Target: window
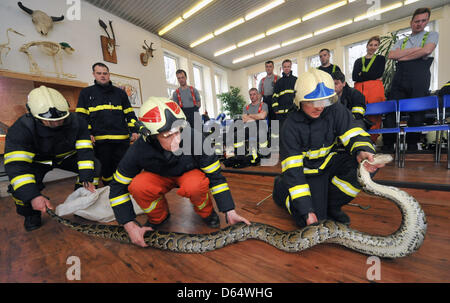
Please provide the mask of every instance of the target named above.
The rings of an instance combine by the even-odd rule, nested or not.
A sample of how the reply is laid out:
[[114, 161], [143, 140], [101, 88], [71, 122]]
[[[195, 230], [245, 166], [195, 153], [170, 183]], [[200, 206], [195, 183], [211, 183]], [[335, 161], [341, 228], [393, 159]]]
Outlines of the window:
[[365, 55], [366, 55], [366, 50], [367, 40], [359, 42], [358, 42], [346, 47], [345, 54], [346, 52], [346, 63], [344, 67], [344, 70], [346, 81], [352, 88], [354, 85], [354, 81], [353, 83], [352, 77], [354, 62], [359, 58]]
[[[217, 112], [222, 112], [222, 109], [221, 102], [217, 96], [222, 93], [224, 92], [223, 83], [223, 76], [219, 74], [215, 73], [214, 76], [215, 86], [216, 100], [216, 104]], [[209, 109], [207, 105], [207, 109], [208, 113], [212, 114], [215, 116], [216, 112], [215, 112], [214, 108]]]
[[178, 82], [176, 76], [176, 69], [177, 71], [179, 65], [178, 58], [167, 53], [164, 53], [164, 58], [165, 72], [167, 88], [168, 97], [172, 99], [173, 92], [179, 87]]
[[[305, 62], [306, 66], [305, 67], [306, 71], [310, 69], [311, 68], [316, 68], [320, 66], [321, 64], [319, 54], [308, 57], [307, 56], [307, 60]], [[330, 63], [334, 62], [333, 61], [333, 51], [330, 51]]]
[[201, 107], [200, 111], [203, 112], [204, 108], [205, 108], [206, 104], [204, 89], [203, 73], [203, 69], [201, 66], [193, 64], [194, 81], [194, 85], [195, 87], [198, 91], [200, 96], [201, 102]]
[[259, 85], [260, 82], [262, 78], [266, 76], [268, 74], [265, 72], [262, 72], [254, 74], [249, 78], [249, 90], [254, 87], [258, 89]]

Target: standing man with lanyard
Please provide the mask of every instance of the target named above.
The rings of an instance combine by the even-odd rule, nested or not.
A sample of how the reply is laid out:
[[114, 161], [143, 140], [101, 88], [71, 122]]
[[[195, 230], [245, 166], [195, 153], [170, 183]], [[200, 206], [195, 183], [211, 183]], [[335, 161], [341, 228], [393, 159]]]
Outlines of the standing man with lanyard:
[[341, 71], [341, 70], [338, 65], [332, 64], [330, 62], [330, 50], [325, 48], [323, 49], [321, 49], [319, 53], [319, 57], [321, 62], [321, 66], [318, 67], [318, 69], [326, 72], [330, 74], [330, 75], [335, 72], [337, 71]]
[[270, 127], [270, 121], [275, 119], [275, 114], [272, 108], [272, 97], [274, 89], [275, 84], [278, 79], [277, 75], [273, 73], [274, 67], [274, 61], [266, 61], [265, 64], [265, 70], [267, 74], [266, 76], [262, 78], [258, 86], [258, 90], [263, 98], [263, 102], [267, 104], [269, 112], [268, 111], [269, 125]]
[[194, 128], [194, 116], [199, 114], [199, 109], [201, 105], [201, 100], [200, 95], [197, 89], [192, 86], [187, 86], [187, 75], [185, 71], [181, 69], [176, 71], [176, 76], [180, 86], [173, 94], [172, 99], [174, 101], [181, 107], [186, 117], [187, 122], [189, 122], [190, 126]]
[[[437, 45], [439, 36], [437, 32], [427, 32], [424, 30], [429, 21], [431, 12], [429, 8], [418, 8], [414, 13], [410, 23], [412, 32], [411, 35], [397, 42], [389, 53], [388, 58], [390, 59], [397, 60], [396, 71], [393, 80], [389, 98], [395, 100], [421, 97], [429, 95], [430, 80], [431, 78], [430, 67], [433, 61], [433, 57], [429, 57]], [[408, 121], [408, 126], [422, 126], [425, 117], [424, 112], [415, 112], [410, 114]], [[413, 151], [418, 150], [417, 144], [420, 139], [420, 133], [409, 133], [406, 139], [408, 150]], [[392, 149], [395, 139], [393, 134], [385, 134], [383, 137], [384, 149]], [[384, 127], [395, 127], [395, 114], [389, 114], [386, 118]]]
[[133, 143], [139, 136], [133, 121], [137, 120], [136, 116], [125, 91], [113, 85], [110, 79], [109, 67], [102, 63], [95, 63], [92, 68], [94, 79], [94, 85], [84, 88], [80, 93], [76, 110], [79, 115], [87, 121], [91, 140], [94, 146], [95, 157], [100, 160], [102, 181], [104, 185], [108, 185], [112, 180], [114, 171], [116, 170], [118, 164], [130, 145], [130, 136]]

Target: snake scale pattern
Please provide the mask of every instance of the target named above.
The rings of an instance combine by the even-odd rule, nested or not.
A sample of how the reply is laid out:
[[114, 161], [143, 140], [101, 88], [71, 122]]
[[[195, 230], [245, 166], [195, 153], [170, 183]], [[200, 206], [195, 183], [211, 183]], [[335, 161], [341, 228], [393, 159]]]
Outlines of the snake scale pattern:
[[[288, 252], [299, 252], [322, 243], [335, 243], [364, 254], [381, 257], [392, 258], [404, 257], [416, 251], [422, 244], [426, 233], [427, 225], [425, 214], [416, 199], [407, 193], [395, 187], [381, 185], [373, 182], [370, 176], [361, 163], [358, 170], [358, 179], [362, 186], [364, 192], [385, 198], [395, 203], [402, 213], [402, 221], [400, 227], [393, 233], [387, 236], [377, 236], [357, 231], [337, 222], [329, 220], [321, 221], [317, 226], [308, 226], [299, 230], [285, 231], [263, 223], [253, 223], [249, 226], [243, 223], [238, 223], [214, 232], [205, 234], [190, 234], [174, 232], [156, 231], [147, 232], [144, 238], [149, 247], [183, 253], [202, 253], [222, 248], [230, 244], [251, 239], [261, 240], [281, 250]], [[126, 243], [131, 243], [127, 233], [123, 227], [115, 225], [83, 224], [76, 223], [58, 216], [51, 210], [47, 210], [48, 214], [58, 222], [76, 231], [89, 235], [102, 238], [115, 240]], [[374, 158], [376, 163], [386, 163], [393, 160], [390, 155], [377, 154]]]

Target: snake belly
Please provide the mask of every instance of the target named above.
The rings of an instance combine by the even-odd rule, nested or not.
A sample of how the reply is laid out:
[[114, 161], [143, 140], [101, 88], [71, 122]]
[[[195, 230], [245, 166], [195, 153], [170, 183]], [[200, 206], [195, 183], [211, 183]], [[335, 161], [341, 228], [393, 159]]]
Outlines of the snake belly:
[[[400, 227], [392, 234], [385, 236], [378, 236], [365, 233], [355, 230], [343, 224], [330, 220], [321, 221], [318, 225], [305, 227], [301, 229], [290, 231], [285, 231], [264, 223], [252, 222], [251, 226], [241, 222], [211, 233], [201, 234], [193, 234], [155, 230], [146, 233], [144, 239], [148, 247], [182, 253], [202, 253], [215, 250], [237, 242], [253, 239], [265, 242], [281, 250], [288, 252], [299, 252], [322, 243], [334, 243], [362, 253], [373, 256], [392, 258], [404, 257], [416, 251], [422, 245], [427, 229], [427, 224], [425, 214], [416, 199], [407, 193], [395, 187], [381, 185], [374, 182], [361, 163], [358, 169], [358, 179], [364, 192], [390, 200], [401, 210], [402, 220]], [[80, 224], [58, 216], [48, 208], [47, 213], [55, 220], [71, 229], [91, 236], [119, 241], [125, 243], [131, 243], [127, 233], [123, 226], [115, 225], [87, 224]], [[386, 163], [392, 161], [392, 156], [379, 154], [374, 156], [374, 163]]]

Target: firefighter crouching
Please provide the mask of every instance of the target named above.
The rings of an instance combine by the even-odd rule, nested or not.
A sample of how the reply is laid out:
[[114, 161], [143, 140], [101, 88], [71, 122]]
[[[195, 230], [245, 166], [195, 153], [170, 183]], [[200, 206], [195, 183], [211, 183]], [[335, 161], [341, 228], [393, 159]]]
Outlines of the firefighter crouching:
[[40, 194], [44, 187], [42, 180], [46, 174], [54, 168], [58, 168], [78, 173], [75, 189], [82, 186], [93, 192], [98, 183], [99, 169], [99, 162], [95, 159], [92, 144], [88, 130], [87, 123], [77, 115], [69, 112], [69, 106], [66, 100], [57, 90], [42, 86], [31, 91], [28, 96], [27, 107], [29, 113], [22, 116], [9, 128], [6, 137], [4, 161], [5, 169], [10, 181], [9, 190], [15, 202], [17, 213], [25, 217], [24, 226], [27, 232], [41, 227], [41, 212], [45, 212], [47, 208], [53, 208], [48, 198]]
[[[345, 106], [338, 102], [332, 78], [328, 73], [316, 69], [312, 69], [302, 75], [296, 85], [297, 93], [293, 101], [298, 110], [292, 112], [287, 118], [281, 131], [280, 138], [285, 147], [281, 152], [282, 166], [282, 174], [275, 179], [273, 193], [274, 200], [280, 207], [285, 207], [292, 216], [299, 227], [315, 224], [320, 220], [329, 218], [345, 224], [350, 224], [350, 219], [340, 208], [354, 199], [360, 190], [356, 175], [358, 163], [365, 159], [372, 161], [375, 150], [367, 133], [355, 123], [351, 113]], [[339, 153], [335, 151], [338, 138], [346, 149], [345, 153]], [[373, 173], [382, 165], [375, 166], [367, 163], [366, 168]]]
[[[195, 211], [210, 228], [217, 228], [220, 224], [219, 218], [213, 207], [211, 196], [214, 196], [219, 210], [225, 213], [226, 221], [232, 224], [242, 221], [249, 225], [250, 222], [236, 213], [235, 207], [227, 181], [221, 174], [220, 162], [215, 155], [206, 155], [203, 150], [195, 155], [194, 146], [198, 144], [192, 144], [189, 153], [176, 153], [180, 148], [181, 132], [191, 132], [191, 139], [196, 138], [195, 130], [189, 127], [183, 128], [185, 124], [185, 115], [177, 103], [167, 98], [150, 97], [141, 107], [137, 124], [140, 129], [141, 136], [129, 149], [120, 163], [110, 185], [110, 202], [117, 220], [119, 224], [123, 224], [133, 243], [143, 247], [146, 246], [143, 237], [146, 231], [156, 228], [167, 220], [170, 214], [165, 194], [174, 188], [179, 187], [177, 194], [183, 197], [189, 198]], [[142, 228], [135, 221], [136, 216], [131, 202], [130, 193], [147, 216], [148, 221]], [[183, 141], [183, 150], [190, 143]]]

